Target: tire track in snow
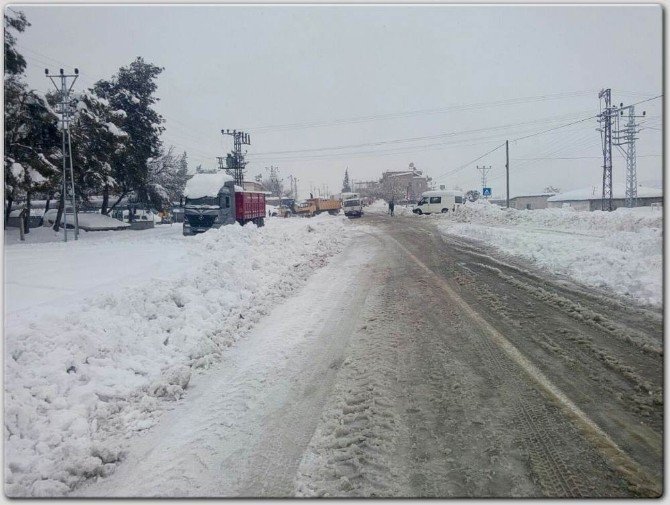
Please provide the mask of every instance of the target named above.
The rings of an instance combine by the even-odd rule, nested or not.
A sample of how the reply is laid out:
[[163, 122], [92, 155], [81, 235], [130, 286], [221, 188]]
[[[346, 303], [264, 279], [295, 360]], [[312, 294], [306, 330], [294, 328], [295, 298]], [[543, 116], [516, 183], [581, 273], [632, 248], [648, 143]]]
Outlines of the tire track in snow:
[[[629, 481], [643, 494], [656, 497], [660, 491], [659, 484], [641, 468], [639, 464], [626, 453], [598, 426], [561, 391], [547, 379], [545, 375], [518, 351], [512, 344], [469, 305], [438, 275], [393, 237], [389, 237], [412, 261], [428, 274], [430, 280], [440, 288], [474, 323], [488, 334], [490, 340], [483, 340], [488, 346], [495, 344], [496, 348], [501, 350], [534, 382], [567, 413], [572, 420], [580, 427], [582, 431], [610, 461], [624, 473]], [[532, 414], [520, 395], [517, 399], [517, 407], [525, 422], [537, 451], [539, 440], [543, 463], [551, 465], [554, 469], [549, 472], [544, 469], [543, 464], [538, 465], [541, 475], [545, 477], [543, 484], [547, 491], [552, 492], [558, 488], [568, 493], [567, 496], [584, 496], [584, 491], [579, 486], [557, 450], [547, 440], [537, 422], [538, 413]], [[497, 367], [502, 367], [493, 349], [491, 355]], [[516, 376], [513, 372], [506, 375]]]
[[401, 485], [403, 460], [399, 455], [402, 427], [399, 420], [398, 401], [401, 396], [398, 378], [400, 337], [398, 333], [386, 334], [387, 327], [383, 319], [389, 315], [381, 311], [380, 294], [392, 271], [385, 264], [376, 277], [360, 326], [352, 336], [346, 357], [337, 376], [332, 397], [324, 411], [321, 423], [317, 429], [302, 460], [297, 477], [295, 492], [296, 496], [354, 497], [398, 496], [405, 487]]

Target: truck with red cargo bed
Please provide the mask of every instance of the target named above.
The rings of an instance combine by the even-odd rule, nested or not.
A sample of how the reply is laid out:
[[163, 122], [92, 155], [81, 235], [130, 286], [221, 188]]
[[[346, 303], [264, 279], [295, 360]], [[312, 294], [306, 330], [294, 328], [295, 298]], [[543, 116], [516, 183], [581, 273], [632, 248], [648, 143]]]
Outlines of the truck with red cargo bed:
[[264, 226], [265, 208], [265, 194], [261, 192], [246, 191], [235, 185], [232, 177], [222, 172], [208, 174], [196, 174], [188, 180], [184, 192], [184, 214], [183, 235], [193, 235], [204, 232], [210, 229], [237, 222], [242, 225], [251, 222], [259, 226]]

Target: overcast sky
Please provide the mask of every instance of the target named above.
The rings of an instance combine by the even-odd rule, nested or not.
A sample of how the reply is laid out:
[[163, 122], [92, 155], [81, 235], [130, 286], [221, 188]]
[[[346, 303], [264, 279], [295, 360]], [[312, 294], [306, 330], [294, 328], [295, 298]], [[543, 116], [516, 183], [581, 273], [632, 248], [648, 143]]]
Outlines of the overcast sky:
[[[615, 103], [631, 104], [662, 94], [662, 11], [660, 6], [136, 6], [13, 6], [25, 12], [32, 26], [18, 38], [19, 49], [28, 61], [28, 82], [42, 92], [50, 86], [43, 68], [78, 67], [82, 77], [76, 86], [87, 87], [100, 78], [107, 78], [138, 56], [165, 68], [158, 81], [159, 111], [166, 120], [165, 145], [188, 151], [191, 165], [216, 166], [216, 158], [231, 149], [230, 137], [221, 136], [221, 128], [241, 129], [251, 133], [247, 179], [273, 164], [279, 167], [281, 177], [298, 176], [301, 196], [324, 183], [334, 192], [339, 192], [346, 166], [354, 180], [377, 180], [383, 171], [405, 169], [410, 162], [446, 187], [480, 188], [479, 166], [493, 166], [488, 178], [495, 194], [504, 197], [504, 146], [470, 165], [463, 166], [503, 143], [598, 114], [598, 90], [609, 86]], [[548, 184], [567, 190], [602, 183], [602, 150], [594, 119], [510, 143], [511, 195], [541, 191]], [[654, 99], [636, 107], [648, 115], [638, 143], [638, 180], [647, 184], [662, 182], [662, 100]], [[617, 152], [614, 158], [614, 183], [625, 183], [625, 159]]]

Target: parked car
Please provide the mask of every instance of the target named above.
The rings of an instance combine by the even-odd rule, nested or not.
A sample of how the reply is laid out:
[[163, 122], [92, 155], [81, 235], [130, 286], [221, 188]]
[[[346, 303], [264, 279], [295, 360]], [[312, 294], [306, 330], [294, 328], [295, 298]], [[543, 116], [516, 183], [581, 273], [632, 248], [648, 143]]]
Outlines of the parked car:
[[457, 207], [463, 205], [464, 201], [464, 195], [461, 191], [455, 190], [431, 190], [423, 193], [421, 198], [411, 212], [418, 214], [446, 213], [455, 211]]

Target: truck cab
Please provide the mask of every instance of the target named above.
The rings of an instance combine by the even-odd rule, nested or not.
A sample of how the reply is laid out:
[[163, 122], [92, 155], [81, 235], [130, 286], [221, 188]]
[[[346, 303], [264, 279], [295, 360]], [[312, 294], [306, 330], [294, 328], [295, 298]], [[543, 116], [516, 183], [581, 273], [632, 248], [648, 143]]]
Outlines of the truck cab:
[[362, 216], [363, 212], [362, 207], [362, 201], [358, 198], [349, 198], [343, 201], [343, 207], [345, 216], [350, 217], [358, 217]]
[[363, 212], [362, 207], [363, 209], [362, 201], [359, 193], [351, 192], [343, 192], [341, 195], [342, 202], [342, 206], [344, 211], [345, 216], [350, 217], [358, 217], [362, 216]]
[[[196, 178], [200, 179], [204, 176], [210, 176], [203, 180], [198, 181], [204, 188], [206, 181], [212, 184], [209, 190], [194, 191], [193, 184], [185, 189], [183, 235], [193, 235], [204, 232], [212, 228], [218, 228], [223, 225], [235, 222], [234, 199], [234, 184], [231, 177], [229, 181], [224, 178], [211, 176], [227, 176], [227, 174], [196, 174], [188, 182]], [[219, 185], [218, 189], [212, 189]]]

